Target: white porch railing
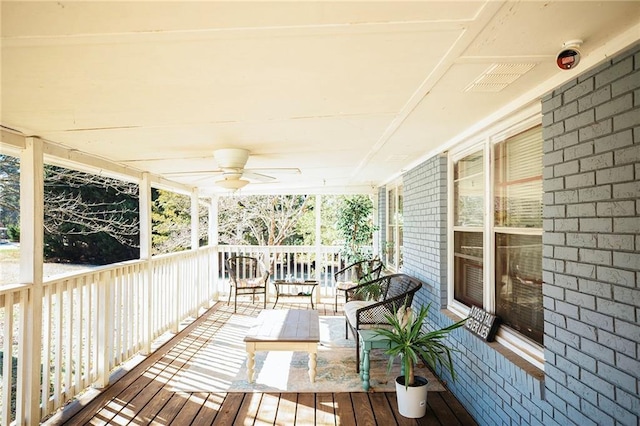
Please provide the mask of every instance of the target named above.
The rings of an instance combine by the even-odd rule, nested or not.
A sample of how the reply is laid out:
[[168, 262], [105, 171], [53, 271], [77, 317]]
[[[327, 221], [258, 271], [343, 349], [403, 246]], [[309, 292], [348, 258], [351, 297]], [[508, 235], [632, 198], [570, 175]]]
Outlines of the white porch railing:
[[[270, 266], [274, 279], [283, 279], [288, 275], [300, 279], [312, 278], [319, 281], [317, 298], [334, 295], [333, 273], [341, 266], [339, 247], [293, 246], [260, 247], [256, 246], [218, 246], [154, 257], [150, 260], [137, 260], [101, 267], [85, 272], [55, 277], [43, 283], [41, 311], [35, 308], [40, 303], [34, 303], [34, 285], [17, 285], [0, 287], [0, 320], [2, 332], [0, 338], [2, 386], [0, 390], [0, 425], [37, 423], [30, 414], [35, 403], [41, 419], [54, 412], [87, 387], [102, 387], [108, 384], [110, 375], [120, 365], [137, 354], [149, 354], [151, 342], [166, 332], [177, 332], [184, 319], [198, 316], [210, 303], [229, 291], [228, 277], [223, 260], [233, 254], [260, 256]], [[28, 350], [41, 354], [41, 371], [30, 371], [24, 362]], [[29, 327], [42, 327], [42, 342], [29, 341]]]

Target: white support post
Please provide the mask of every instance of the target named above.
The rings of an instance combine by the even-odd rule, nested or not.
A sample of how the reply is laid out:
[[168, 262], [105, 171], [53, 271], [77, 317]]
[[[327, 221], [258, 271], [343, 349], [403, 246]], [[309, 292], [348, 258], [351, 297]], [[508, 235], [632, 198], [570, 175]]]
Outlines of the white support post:
[[212, 196], [209, 208], [208, 233], [208, 242], [210, 247], [215, 247], [215, 250], [210, 251], [211, 258], [209, 263], [210, 267], [209, 276], [210, 284], [208, 298], [214, 300], [218, 300], [220, 292], [220, 284], [218, 278], [220, 269], [219, 260], [219, 253], [218, 249], [219, 241], [218, 214], [218, 205], [219, 197], [215, 195]]
[[322, 199], [322, 195], [318, 194], [316, 195], [315, 218], [316, 231], [315, 234], [316, 257], [315, 268], [315, 276], [319, 284], [316, 288], [315, 298], [316, 296], [316, 306], [319, 305], [321, 298], [322, 283], [320, 282], [324, 261], [322, 254], [322, 236], [321, 229], [322, 219], [321, 215]]
[[[200, 245], [199, 230], [199, 198], [197, 189], [194, 189], [191, 193], [191, 206], [190, 210], [191, 216], [191, 250], [197, 253], [199, 250]], [[195, 265], [191, 266], [196, 270], [191, 270], [189, 275], [197, 281], [188, 284], [192, 289], [194, 285], [196, 290], [191, 292], [195, 300], [191, 303], [193, 307], [192, 314], [194, 318], [198, 317], [200, 302], [203, 298], [201, 296], [202, 289], [199, 261], [197, 254]]]
[[113, 350], [114, 308], [113, 292], [111, 286], [112, 284], [111, 271], [104, 271], [99, 274], [97, 296], [97, 361], [97, 381], [92, 385], [97, 388], [105, 388], [109, 383], [109, 379], [111, 368], [111, 361]]
[[20, 155], [20, 228], [21, 232], [20, 261], [20, 283], [29, 285], [28, 297], [21, 299], [21, 331], [18, 360], [18, 378], [17, 387], [18, 403], [16, 414], [17, 425], [38, 424], [40, 419], [42, 321], [43, 273], [44, 205], [44, 181], [43, 142], [37, 138], [25, 138], [25, 148]]
[[139, 184], [140, 246], [140, 259], [145, 261], [145, 279], [143, 297], [144, 326], [143, 335], [144, 341], [142, 345], [142, 353], [146, 355], [151, 354], [152, 332], [153, 304], [152, 295], [153, 285], [152, 250], [152, 217], [151, 178], [149, 173], [145, 172]]

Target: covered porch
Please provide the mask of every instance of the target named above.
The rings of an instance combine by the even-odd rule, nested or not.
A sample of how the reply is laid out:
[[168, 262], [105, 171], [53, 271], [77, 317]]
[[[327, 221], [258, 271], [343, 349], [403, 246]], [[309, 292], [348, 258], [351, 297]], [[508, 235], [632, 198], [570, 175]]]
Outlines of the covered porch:
[[[126, 373], [110, 386], [101, 391], [92, 390], [46, 421], [45, 425], [79, 425], [83, 424], [140, 425], [196, 424], [205, 425], [253, 424], [258, 425], [395, 425], [472, 425], [477, 424], [450, 391], [429, 392], [427, 414], [422, 419], [407, 419], [398, 414], [395, 392], [307, 393], [239, 393], [171, 392], [166, 386], [179, 371], [188, 367], [191, 359], [205, 346], [210, 344], [233, 313], [233, 307], [219, 301], [151, 355], [137, 364], [128, 366]], [[256, 317], [261, 307], [246, 300], [239, 305], [238, 315]], [[341, 304], [338, 312], [334, 312], [333, 300], [327, 297], [317, 308], [321, 316], [341, 315]], [[285, 302], [278, 307], [285, 309], [307, 309], [309, 304]]]

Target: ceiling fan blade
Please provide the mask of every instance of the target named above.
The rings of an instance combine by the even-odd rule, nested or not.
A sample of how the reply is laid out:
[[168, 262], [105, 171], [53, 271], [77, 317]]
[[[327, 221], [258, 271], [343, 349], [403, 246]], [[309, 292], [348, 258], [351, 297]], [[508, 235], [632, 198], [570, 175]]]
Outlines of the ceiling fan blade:
[[170, 172], [164, 173], [164, 175], [169, 176], [177, 176], [175, 177], [182, 176], [205, 175], [207, 175], [213, 176], [221, 174], [224, 172], [221, 170], [199, 170], [195, 171], [188, 171], [174, 172]]
[[254, 179], [263, 182], [275, 181], [276, 179], [275, 177], [269, 176], [261, 173], [257, 173], [252, 170], [245, 170], [242, 175], [244, 177], [250, 179]]
[[250, 169], [245, 169], [245, 172], [248, 171], [263, 173], [286, 174], [301, 174], [301, 170], [298, 168], [248, 168]]

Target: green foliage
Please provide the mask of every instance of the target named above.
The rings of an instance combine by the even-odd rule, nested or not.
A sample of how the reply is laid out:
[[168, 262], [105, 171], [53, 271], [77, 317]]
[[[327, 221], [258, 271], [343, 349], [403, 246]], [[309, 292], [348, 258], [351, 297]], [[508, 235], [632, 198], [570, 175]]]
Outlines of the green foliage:
[[390, 340], [390, 347], [385, 353], [390, 356], [388, 365], [390, 369], [396, 357], [400, 357], [402, 362], [405, 376], [405, 388], [414, 384], [414, 366], [421, 358], [434, 370], [438, 367], [443, 367], [447, 369], [454, 380], [456, 379], [452, 357], [452, 352], [456, 350], [451, 348], [443, 341], [450, 332], [462, 326], [467, 319], [464, 319], [444, 328], [432, 331], [425, 331], [424, 324], [431, 304], [426, 306], [421, 306], [416, 317], [413, 312], [411, 307], [402, 306], [392, 315], [386, 315], [385, 317], [391, 326], [391, 330], [383, 329], [376, 329], [375, 332]]
[[373, 223], [373, 203], [371, 197], [366, 195], [357, 195], [349, 197], [345, 197], [338, 210], [336, 227], [344, 241], [343, 248], [341, 253], [347, 263], [353, 263], [367, 258], [368, 254], [365, 251], [363, 246], [368, 246], [372, 245], [373, 239], [373, 232], [377, 229]]
[[15, 157], [4, 155], [0, 155], [0, 226], [6, 226], [7, 228], [12, 225], [18, 225], [19, 221], [19, 195], [20, 191], [19, 174], [19, 160]]
[[[152, 227], [153, 231], [152, 240], [153, 254], [160, 254], [186, 250], [191, 247], [191, 200], [188, 196], [169, 191], [152, 189]], [[206, 207], [201, 205], [199, 209], [199, 241], [200, 245], [206, 244], [208, 235], [208, 211]]]
[[19, 225], [15, 225], [14, 224], [7, 226], [7, 235], [9, 240], [13, 242], [19, 242], [20, 240], [20, 229]]

